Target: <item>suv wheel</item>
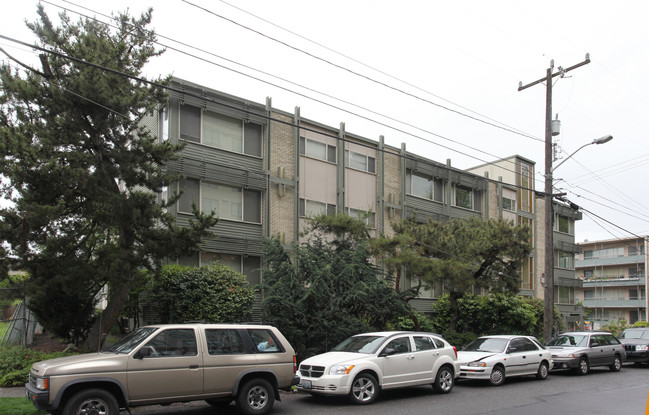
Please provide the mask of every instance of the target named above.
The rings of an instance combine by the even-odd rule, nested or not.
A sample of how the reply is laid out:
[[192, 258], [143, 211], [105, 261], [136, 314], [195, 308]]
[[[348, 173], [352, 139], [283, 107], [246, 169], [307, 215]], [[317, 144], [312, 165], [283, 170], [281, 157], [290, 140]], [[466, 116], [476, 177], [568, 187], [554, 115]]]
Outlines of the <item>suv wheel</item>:
[[249, 415], [260, 415], [267, 414], [272, 409], [274, 402], [274, 390], [270, 383], [264, 379], [258, 378], [246, 382], [240, 390], [237, 396], [236, 401], [238, 409], [244, 414]]
[[66, 403], [62, 413], [65, 415], [91, 414], [114, 415], [118, 415], [119, 407], [117, 400], [110, 392], [102, 389], [87, 389], [77, 393]]
[[503, 384], [505, 380], [505, 372], [503, 367], [499, 366], [495, 366], [492, 370], [491, 373], [489, 380], [490, 384], [494, 386], [499, 386]]
[[575, 373], [582, 376], [588, 374], [589, 370], [589, 363], [586, 357], [581, 357], [581, 358], [578, 365], [575, 369]]
[[349, 397], [352, 402], [356, 404], [370, 404], [378, 397], [379, 389], [377, 380], [371, 375], [367, 373], [362, 373], [355, 378], [353, 382]]
[[621, 359], [619, 355], [615, 355], [614, 361], [609, 367], [612, 372], [619, 372], [621, 369]]
[[453, 389], [454, 383], [454, 374], [452, 370], [445, 366], [438, 371], [433, 386], [434, 391], [438, 393], [449, 393]]

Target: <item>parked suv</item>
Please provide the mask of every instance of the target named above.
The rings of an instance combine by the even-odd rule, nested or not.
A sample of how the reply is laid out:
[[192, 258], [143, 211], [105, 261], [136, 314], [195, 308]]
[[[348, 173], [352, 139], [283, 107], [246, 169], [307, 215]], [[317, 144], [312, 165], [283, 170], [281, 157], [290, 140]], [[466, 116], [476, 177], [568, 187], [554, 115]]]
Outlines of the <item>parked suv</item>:
[[376, 332], [356, 335], [345, 340], [327, 353], [314, 356], [303, 361], [299, 368], [300, 382], [297, 386], [299, 390], [315, 395], [346, 395], [355, 404], [368, 404], [376, 400], [381, 390], [420, 385], [432, 385], [437, 393], [447, 393], [451, 391], [459, 374], [456, 349], [442, 338], [434, 334], [421, 332]]
[[234, 400], [239, 410], [245, 414], [266, 414], [272, 409], [275, 399], [280, 400], [279, 389], [288, 389], [300, 380], [295, 375], [295, 352], [284, 336], [274, 327], [261, 325], [183, 324], [147, 326], [137, 329], [116, 344], [101, 352], [54, 359], [36, 363], [31, 367], [30, 382], [26, 385], [27, 395], [37, 408], [65, 415], [90, 414], [117, 415], [122, 408], [154, 404], [165, 404], [182, 401], [204, 400], [215, 406], [227, 405]]
[[548, 348], [551, 352], [555, 370], [566, 369], [572, 369], [576, 374], [583, 375], [587, 375], [591, 367], [598, 366], [608, 366], [610, 370], [615, 372], [620, 371], [622, 362], [624, 362], [626, 355], [624, 347], [617, 338], [608, 332], [568, 332], [560, 335], [549, 343]]
[[649, 327], [643, 328], [629, 328], [624, 330], [618, 337], [625, 348], [627, 357], [627, 361], [637, 363], [635, 364], [649, 363]]

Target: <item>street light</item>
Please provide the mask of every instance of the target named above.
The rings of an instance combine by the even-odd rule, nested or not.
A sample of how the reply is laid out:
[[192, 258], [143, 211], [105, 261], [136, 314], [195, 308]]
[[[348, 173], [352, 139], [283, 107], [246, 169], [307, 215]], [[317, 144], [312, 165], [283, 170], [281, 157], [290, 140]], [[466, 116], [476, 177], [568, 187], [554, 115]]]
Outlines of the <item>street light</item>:
[[552, 172], [566, 161], [576, 154], [579, 151], [583, 148], [590, 145], [595, 144], [603, 144], [608, 142], [612, 140], [614, 136], [610, 135], [606, 135], [599, 138], [595, 139], [591, 142], [583, 145], [576, 150], [562, 161], [551, 169]]
[[552, 168], [552, 160], [550, 152], [551, 144], [551, 135], [546, 132], [546, 166], [544, 203], [545, 209], [545, 224], [544, 266], [546, 274], [544, 292], [544, 341], [547, 345], [551, 339], [554, 323], [554, 253], [553, 234], [554, 230], [553, 225], [554, 216], [553, 211], [553, 193], [552, 195], [553, 174], [554, 170], [577, 153], [581, 149], [589, 145], [596, 144], [603, 144], [613, 139], [612, 135], [608, 135], [595, 139], [591, 142], [580, 147], [566, 158], [560, 163]]

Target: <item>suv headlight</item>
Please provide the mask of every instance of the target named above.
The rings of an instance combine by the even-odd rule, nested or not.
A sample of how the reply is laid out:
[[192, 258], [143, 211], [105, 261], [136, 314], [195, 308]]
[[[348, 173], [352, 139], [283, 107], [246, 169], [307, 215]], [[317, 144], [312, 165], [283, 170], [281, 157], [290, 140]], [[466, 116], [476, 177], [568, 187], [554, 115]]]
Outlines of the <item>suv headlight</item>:
[[356, 366], [354, 365], [336, 365], [331, 367], [330, 371], [330, 375], [344, 375], [349, 374], [349, 372]]
[[636, 347], [636, 351], [645, 351], [649, 350], [649, 345], [637, 345]]
[[485, 362], [479, 361], [473, 361], [475, 362], [471, 362], [467, 365], [470, 367], [485, 367], [487, 366]]
[[48, 378], [44, 378], [38, 377], [34, 380], [36, 381], [35, 384], [36, 388], [40, 390], [48, 390], [49, 386], [49, 380]]

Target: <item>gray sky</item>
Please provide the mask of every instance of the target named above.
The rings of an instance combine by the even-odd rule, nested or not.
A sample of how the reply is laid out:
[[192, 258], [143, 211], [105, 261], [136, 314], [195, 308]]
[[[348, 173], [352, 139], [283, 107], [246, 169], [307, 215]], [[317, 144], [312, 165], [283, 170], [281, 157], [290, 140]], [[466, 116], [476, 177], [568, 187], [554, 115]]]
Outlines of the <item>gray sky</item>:
[[[150, 64], [145, 73], [150, 76], [171, 74], [196, 83], [263, 104], [269, 95], [275, 108], [291, 112], [299, 105], [302, 116], [336, 127], [343, 121], [348, 132], [378, 140], [382, 134], [389, 145], [406, 144], [408, 150], [440, 162], [450, 159], [454, 167], [464, 169], [516, 154], [537, 162], [536, 188], [543, 191], [545, 107], [545, 86], [541, 84], [519, 92], [518, 81], [527, 84], [543, 77], [553, 58], [555, 70], [582, 62], [588, 52], [592, 62], [553, 80], [553, 114], [558, 114], [562, 124], [561, 134], [556, 137], [563, 158], [594, 139], [611, 133], [615, 140], [603, 145], [586, 147], [555, 170], [556, 187], [588, 212], [576, 226], [576, 241], [649, 234], [649, 150], [646, 114], [649, 107], [649, 46], [648, 3], [639, 0], [616, 2], [594, 0], [551, 3], [536, 1], [424, 1], [330, 0], [325, 2], [288, 0], [220, 0], [84, 1], [85, 10], [63, 0], [43, 4], [52, 18], [61, 10], [57, 5], [99, 17], [128, 8], [136, 15], [150, 5], [154, 7], [153, 23], [162, 43], [187, 53], [170, 50]], [[36, 1], [5, 2], [0, 19], [0, 33], [32, 43], [33, 37], [22, 22], [36, 19]], [[0, 46], [26, 61], [37, 61], [35, 53], [0, 39]]]

